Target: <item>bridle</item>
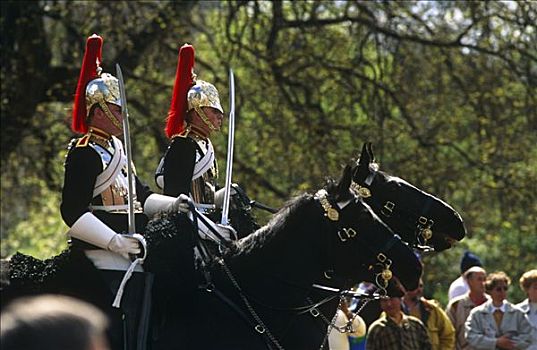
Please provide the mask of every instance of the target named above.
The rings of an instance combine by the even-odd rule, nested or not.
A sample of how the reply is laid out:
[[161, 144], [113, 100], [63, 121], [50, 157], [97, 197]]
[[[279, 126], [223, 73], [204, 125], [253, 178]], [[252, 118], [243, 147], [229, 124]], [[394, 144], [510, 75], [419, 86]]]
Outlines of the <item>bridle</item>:
[[[388, 258], [387, 252], [401, 239], [396, 234], [379, 247], [372, 246], [370, 242], [364, 239], [351, 227], [345, 227], [339, 220], [341, 210], [352, 201], [361, 201], [362, 199], [351, 192], [353, 196], [351, 200], [341, 204], [337, 203], [333, 203], [330, 199], [326, 190], [322, 189], [315, 194], [315, 198], [323, 209], [327, 222], [336, 232], [337, 238], [341, 243], [345, 244], [359, 238], [363, 247], [369, 251], [376, 260], [368, 266], [368, 270], [375, 274], [375, 283], [382, 295], [386, 295], [386, 289], [390, 280], [394, 276], [390, 268], [392, 264], [392, 260]], [[337, 271], [331, 270], [327, 270], [324, 274], [325, 278], [332, 279], [333, 275], [337, 274]], [[330, 254], [335, 254], [333, 246], [331, 247], [332, 253]]]
[[[339, 221], [339, 212], [351, 201], [348, 201], [341, 209], [337, 203], [333, 204], [329, 198], [327, 191], [323, 189], [315, 194], [314, 198], [321, 208], [329, 226], [336, 232], [336, 239], [345, 244], [355, 239], [362, 239], [364, 245], [372, 252], [376, 260], [368, 268], [380, 270], [375, 275], [375, 282], [379, 291], [363, 304], [360, 309], [364, 307], [367, 301], [386, 295], [386, 290], [389, 281], [393, 275], [390, 269], [392, 262], [386, 254], [400, 238], [396, 234], [380, 247], [376, 248], [366, 241], [351, 227], [344, 227]], [[217, 288], [212, 282], [212, 278], [208, 269], [209, 262], [202, 263], [202, 272], [207, 282], [199, 288], [218, 297], [223, 303], [229, 307], [256, 332], [261, 335], [268, 349], [276, 348], [280, 350], [284, 349], [263, 321], [252, 305], [257, 300], [245, 292], [225, 262], [223, 256], [218, 256], [213, 259], [222, 270], [233, 286], [247, 310], [246, 312]], [[312, 302], [307, 298], [307, 305], [303, 306], [281, 308], [263, 305], [275, 310], [294, 312], [296, 316], [309, 313], [314, 317], [322, 315], [317, 308], [339, 297], [338, 309], [344, 297], [348, 295], [348, 291], [335, 290], [334, 294], [318, 302]], [[335, 315], [330, 323], [323, 341], [320, 346], [320, 350], [323, 349], [331, 330], [335, 325]], [[196, 230], [198, 226], [197, 221], [201, 216], [195, 215], [195, 209], [192, 203], [189, 203], [193, 214], [193, 223]], [[209, 251], [203, 248], [204, 242], [197, 236], [195, 244], [201, 251]], [[228, 248], [228, 242], [215, 242], [219, 247]], [[353, 195], [355, 201], [362, 199]]]
[[[352, 326], [355, 318], [370, 300], [377, 299], [386, 295], [389, 281], [393, 278], [393, 274], [390, 268], [393, 262], [388, 258], [387, 253], [400, 239], [397, 235], [392, 236], [389, 240], [379, 247], [373, 247], [368, 241], [363, 239], [352, 227], [345, 227], [339, 220], [341, 211], [352, 201], [362, 201], [361, 197], [351, 190], [353, 198], [342, 203], [336, 203], [332, 202], [326, 190], [322, 189], [315, 194], [315, 198], [324, 211], [324, 215], [328, 224], [334, 228], [337, 233], [337, 237], [341, 243], [345, 244], [355, 239], [362, 239], [362, 246], [368, 250], [376, 258], [375, 262], [368, 266], [368, 270], [373, 272], [375, 276], [375, 284], [377, 288], [373, 297], [369, 295], [360, 295], [363, 301], [352, 319], [348, 320], [346, 324], [341, 328], [336, 326], [337, 310], [330, 322], [316, 307], [311, 312], [314, 317], [320, 316], [323, 321], [328, 324], [328, 328], [320, 347], [320, 350], [322, 350], [333, 327], [340, 333], [353, 333]], [[337, 309], [340, 309], [345, 295], [350, 293], [346, 291], [334, 290], [332, 288], [320, 285], [313, 285], [319, 289], [328, 290], [332, 289], [332, 292], [339, 293], [339, 300]], [[337, 273], [337, 271], [332, 270], [324, 273], [325, 278], [332, 279]], [[306, 300], [311, 303], [311, 298]], [[330, 248], [334, 251], [333, 247]]]
[[387, 196], [381, 194], [381, 191], [371, 191], [374, 187], [373, 182], [379, 170], [378, 163], [373, 162], [368, 165], [369, 173], [362, 185], [352, 180], [351, 185], [351, 189], [356, 195], [361, 197], [376, 213], [380, 213], [381, 217], [402, 223], [408, 227], [414, 227], [415, 234], [414, 241], [409, 243], [413, 249], [425, 252], [435, 251], [434, 247], [427, 245], [433, 235], [433, 230], [434, 220], [427, 216], [433, 202], [432, 198], [428, 198], [423, 204], [417, 213], [406, 210], [404, 205], [397, 205], [399, 198], [386, 198]]

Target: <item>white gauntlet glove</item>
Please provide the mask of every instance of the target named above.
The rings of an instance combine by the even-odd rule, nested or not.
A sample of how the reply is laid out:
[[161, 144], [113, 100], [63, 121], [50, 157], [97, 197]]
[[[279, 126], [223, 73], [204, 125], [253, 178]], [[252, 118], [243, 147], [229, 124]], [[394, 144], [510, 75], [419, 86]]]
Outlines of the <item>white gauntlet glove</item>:
[[181, 212], [185, 213], [189, 211], [188, 200], [189, 202], [189, 197], [184, 194], [180, 194], [177, 198], [175, 197], [157, 194], [151, 194], [146, 200], [144, 206], [144, 213], [150, 217], [151, 217], [160, 212], [168, 213]]
[[173, 211], [175, 212], [179, 212], [188, 213], [190, 209], [188, 202], [189, 202], [190, 198], [185, 194], [180, 194], [175, 200], [173, 204]]
[[130, 260], [129, 254], [136, 255], [142, 253], [139, 245], [139, 241], [131, 236], [124, 235], [120, 234], [115, 234], [112, 238], [108, 244], [108, 250], [119, 254]]
[[[222, 209], [223, 207], [224, 198], [225, 192], [225, 188], [222, 188], [215, 192], [214, 200], [216, 208]], [[232, 196], [236, 194], [237, 193], [235, 189], [232, 186], [230, 189], [230, 196]]]
[[237, 234], [235, 230], [232, 226], [228, 225], [226, 225], [216, 224], [218, 232], [226, 239], [230, 241], [233, 240], [237, 240]]
[[[216, 231], [227, 241], [237, 240], [237, 236], [236, 232], [232, 226], [226, 226], [212, 222], [209, 218], [202, 213], [198, 212], [197, 214], [199, 217], [197, 223], [198, 223], [199, 237], [202, 239], [209, 239], [218, 242], [219, 239], [212, 230]], [[189, 218], [192, 220], [194, 219], [192, 214], [189, 214]]]

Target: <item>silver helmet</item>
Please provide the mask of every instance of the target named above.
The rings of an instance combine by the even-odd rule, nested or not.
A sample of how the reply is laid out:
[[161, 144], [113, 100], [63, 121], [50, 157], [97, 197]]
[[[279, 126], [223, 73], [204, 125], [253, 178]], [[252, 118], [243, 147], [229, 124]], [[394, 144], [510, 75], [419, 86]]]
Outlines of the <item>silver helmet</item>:
[[92, 80], [87, 84], [86, 91], [86, 113], [89, 114], [95, 104], [101, 105], [101, 107], [107, 103], [115, 104], [121, 107], [122, 103], [119, 90], [119, 83], [117, 78], [108, 73], [103, 73], [97, 78]]

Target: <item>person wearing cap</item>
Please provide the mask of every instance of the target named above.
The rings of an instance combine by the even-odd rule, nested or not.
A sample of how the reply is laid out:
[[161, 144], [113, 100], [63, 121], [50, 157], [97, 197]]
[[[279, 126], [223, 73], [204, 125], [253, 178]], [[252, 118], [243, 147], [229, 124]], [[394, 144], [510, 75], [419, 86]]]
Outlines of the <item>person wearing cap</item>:
[[407, 314], [415, 317], [421, 320], [427, 329], [433, 350], [453, 349], [455, 344], [455, 330], [450, 320], [444, 311], [440, 306], [436, 300], [429, 300], [423, 297], [423, 281], [420, 279], [419, 287], [415, 290], [406, 292], [403, 298], [403, 311]]
[[[72, 131], [83, 135], [70, 143], [64, 166], [65, 170], [61, 207], [62, 218], [70, 228], [68, 233], [71, 238], [71, 251], [78, 269], [66, 278], [77, 290], [72, 293], [100, 307], [111, 320], [109, 338], [112, 349], [131, 349], [145, 341], [149, 319], [149, 293], [145, 292], [151, 283], [151, 274], [145, 273], [140, 263], [145, 241], [141, 235], [128, 234], [128, 201], [129, 195], [127, 157], [122, 140], [123, 130], [121, 107], [125, 101], [121, 101], [118, 78], [101, 70], [103, 38], [94, 34], [88, 38], [74, 101]], [[162, 204], [159, 195], [155, 194], [134, 175], [133, 198], [136, 231], [142, 233], [150, 216], [160, 210], [178, 210], [179, 199], [175, 198]], [[135, 271], [131, 276], [127, 271]]]
[[[222, 206], [224, 190], [216, 191], [218, 172], [218, 168], [213, 145], [210, 138], [215, 133], [220, 131], [224, 115], [217, 89], [210, 83], [196, 78], [193, 71], [194, 63], [194, 50], [193, 46], [186, 44], [180, 47], [176, 76], [170, 108], [168, 114], [165, 131], [170, 143], [156, 170], [155, 179], [157, 186], [162, 189], [164, 196], [178, 197], [192, 200], [200, 213], [208, 215], [211, 219], [215, 220], [215, 209]], [[198, 221], [201, 236], [215, 230], [227, 240], [236, 238], [236, 233], [231, 226], [223, 226], [207, 222], [208, 228], [203, 221]]]
[[366, 340], [366, 350], [397, 350], [401, 349], [410, 350], [425, 350], [432, 349], [430, 340], [424, 325], [418, 318], [406, 315], [402, 312], [402, 307], [401, 298], [404, 294], [402, 287], [391, 283], [387, 290], [387, 296], [380, 299], [380, 306], [383, 311], [379, 319], [372, 323], [369, 328]]
[[524, 273], [519, 280], [520, 288], [526, 293], [527, 297], [524, 301], [516, 305], [518, 307], [525, 313], [533, 329], [532, 333], [533, 335], [531, 344], [528, 350], [537, 350], [537, 269], [533, 269]]
[[485, 284], [486, 292], [492, 297], [488, 301], [472, 310], [465, 324], [466, 334], [466, 338], [472, 349], [526, 349], [531, 345], [532, 332], [532, 328], [524, 312], [506, 300], [507, 292], [511, 280], [504, 272], [500, 271], [488, 274]]
[[446, 312], [455, 329], [455, 348], [458, 350], [462, 350], [471, 349], [471, 348], [467, 341], [465, 334], [465, 323], [472, 309], [486, 302], [490, 298], [485, 292], [486, 271], [482, 267], [474, 266], [465, 271], [464, 275], [469, 287], [469, 291], [464, 295], [457, 297], [450, 301], [446, 309]]
[[451, 283], [448, 292], [448, 300], [450, 301], [456, 297], [464, 294], [468, 292], [468, 285], [466, 281], [463, 276], [466, 271], [470, 268], [474, 266], [483, 266], [481, 260], [474, 254], [468, 251], [466, 251], [461, 259], [460, 267], [461, 275]]

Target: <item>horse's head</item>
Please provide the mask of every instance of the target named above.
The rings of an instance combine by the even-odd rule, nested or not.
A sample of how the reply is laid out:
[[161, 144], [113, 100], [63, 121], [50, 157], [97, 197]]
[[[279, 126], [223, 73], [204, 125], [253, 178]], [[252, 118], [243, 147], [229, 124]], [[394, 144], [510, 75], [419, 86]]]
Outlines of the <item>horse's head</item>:
[[389, 175], [379, 170], [372, 151], [371, 143], [365, 143], [359, 160], [353, 170], [351, 187], [356, 194], [362, 197], [389, 227], [415, 248], [429, 250], [442, 251], [450, 248], [456, 242], [464, 238], [466, 231], [462, 218], [451, 206], [436, 197], [417, 188], [404, 180]]
[[352, 173], [352, 168], [347, 166], [339, 182], [328, 186], [327, 190], [320, 190], [315, 196], [323, 209], [328, 222], [334, 228], [330, 234], [330, 241], [325, 248], [330, 256], [327, 260], [332, 263], [330, 267], [336, 277], [351, 280], [355, 283], [364, 279], [374, 281], [381, 287], [386, 286], [392, 275], [396, 276], [406, 289], [412, 290], [417, 287], [422, 270], [421, 264], [411, 248], [396, 235], [386, 226], [363, 200], [353, 192], [351, 187]]

